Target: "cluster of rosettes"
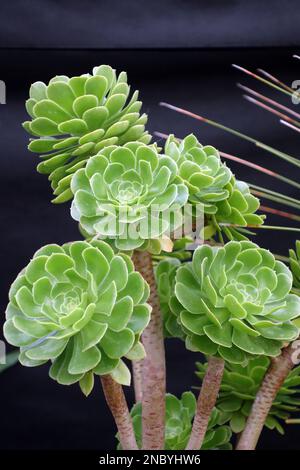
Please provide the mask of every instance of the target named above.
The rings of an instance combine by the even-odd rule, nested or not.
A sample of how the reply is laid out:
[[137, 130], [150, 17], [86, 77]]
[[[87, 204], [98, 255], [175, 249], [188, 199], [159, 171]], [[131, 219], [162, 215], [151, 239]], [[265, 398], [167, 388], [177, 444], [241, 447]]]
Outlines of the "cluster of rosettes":
[[300, 297], [289, 293], [292, 286], [292, 274], [282, 262], [277, 261], [270, 252], [248, 241], [236, 242], [232, 241], [221, 247], [201, 246], [195, 251], [192, 262], [182, 265], [176, 272], [175, 294], [169, 303], [186, 336], [186, 345], [188, 349], [222, 357], [229, 362], [244, 364], [250, 358], [256, 355], [277, 356], [284, 344], [297, 338], [299, 331], [292, 320], [300, 316]]
[[[247, 183], [236, 180], [231, 171], [221, 160], [219, 153], [213, 146], [202, 146], [193, 134], [186, 137], [180, 142], [171, 134], [167, 140], [165, 147], [165, 153], [171, 156], [178, 165], [178, 171], [179, 175], [187, 186], [189, 190], [189, 201], [193, 204], [202, 204], [206, 220], [205, 221], [206, 229], [204, 233], [208, 233], [210, 237], [214, 235], [219, 228], [219, 224], [230, 224], [245, 227], [248, 225], [261, 225], [265, 217], [255, 214], [259, 207], [259, 201], [255, 196], [251, 195], [249, 187]], [[231, 227], [221, 226], [229, 240], [236, 239], [238, 240], [247, 238], [243, 234], [243, 229]]]
[[136, 142], [126, 143], [123, 147], [115, 146], [107, 147], [94, 157], [90, 158], [85, 168], [78, 170], [72, 179], [71, 188], [74, 194], [71, 213], [74, 219], [79, 221], [81, 227], [88, 236], [110, 239], [118, 250], [146, 249], [151, 250], [149, 243], [158, 241], [166, 236], [170, 237], [173, 231], [182, 224], [182, 209], [188, 198], [188, 190], [178, 177], [177, 165], [170, 157], [158, 154], [156, 146], [149, 146]]
[[58, 382], [67, 385], [80, 381], [83, 390], [88, 393], [92, 387], [93, 374], [111, 374], [116, 381], [127, 385], [130, 381], [130, 373], [121, 358], [138, 359], [144, 357], [144, 350], [139, 340], [142, 332], [149, 322], [151, 307], [146, 303], [149, 293], [149, 287], [140, 274], [134, 270], [133, 264], [127, 255], [115, 255], [111, 247], [103, 241], [97, 241], [92, 244], [82, 241], [61, 245], [48, 245], [38, 250], [28, 265], [19, 275], [11, 286], [4, 328], [5, 337], [10, 344], [20, 347], [20, 362], [26, 366], [37, 366], [51, 360], [50, 376]]
[[[234, 364], [226, 363], [220, 391], [216, 405], [220, 413], [218, 421], [219, 424], [229, 423], [233, 432], [240, 433], [244, 428], [252, 406], [265, 374], [270, 364], [270, 359], [266, 357], [259, 357], [251, 359], [246, 367]], [[299, 387], [300, 383], [300, 366], [293, 369], [288, 375], [276, 396], [271, 409], [265, 422], [265, 426], [270, 429], [276, 429], [279, 433], [283, 434], [284, 430], [280, 422], [289, 418], [291, 413], [299, 413], [300, 407]], [[197, 369], [196, 375], [203, 380], [207, 367], [207, 364], [196, 363]]]
[[115, 70], [107, 65], [102, 65], [93, 69], [92, 75], [86, 74], [70, 78], [66, 76], [55, 76], [47, 85], [42, 82], [35, 82], [30, 89], [30, 97], [26, 103], [27, 110], [32, 119], [23, 124], [24, 128], [32, 135], [36, 137], [28, 146], [31, 151], [42, 154], [42, 161], [38, 166], [38, 172], [49, 175], [54, 193], [56, 197], [53, 202], [59, 203], [71, 199], [70, 182], [74, 172], [85, 165], [87, 159], [103, 148], [110, 145], [121, 145], [130, 141], [140, 141], [148, 144], [152, 137], [145, 131], [145, 125], [147, 121], [147, 114], [139, 115], [142, 104], [138, 99], [138, 91], [134, 92], [129, 100], [130, 89], [126, 73], [122, 72], [117, 76]]
[[[192, 428], [192, 422], [196, 412], [196, 400], [194, 394], [190, 392], [184, 392], [180, 399], [171, 394], [166, 394], [166, 416], [165, 439], [165, 450], [184, 450], [188, 442]], [[201, 450], [211, 450], [215, 449], [224, 450], [230, 450], [231, 446], [230, 441], [232, 433], [229, 427], [225, 425], [219, 426], [218, 423], [220, 416], [220, 412], [214, 408], [211, 416]], [[132, 408], [131, 413], [137, 443], [139, 448], [141, 448], [142, 442], [142, 404], [138, 403]], [[122, 449], [119, 443], [118, 449]]]

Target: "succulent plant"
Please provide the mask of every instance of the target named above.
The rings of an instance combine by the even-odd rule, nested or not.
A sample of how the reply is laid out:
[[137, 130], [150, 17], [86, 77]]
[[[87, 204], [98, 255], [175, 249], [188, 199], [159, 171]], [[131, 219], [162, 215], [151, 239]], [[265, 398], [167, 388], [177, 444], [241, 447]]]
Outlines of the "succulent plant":
[[35, 82], [30, 89], [30, 97], [26, 103], [26, 108], [32, 120], [26, 121], [23, 125], [27, 132], [35, 137], [29, 144], [29, 150], [41, 154], [42, 161], [37, 168], [40, 173], [48, 174], [55, 196], [54, 202], [59, 203], [71, 199], [70, 181], [74, 172], [85, 165], [88, 158], [106, 146], [116, 144], [121, 145], [130, 141], [139, 141], [147, 143], [151, 140], [151, 136], [145, 131], [146, 114], [139, 115], [142, 103], [138, 100], [138, 91], [134, 92], [130, 100], [128, 100], [130, 91], [126, 73], [122, 72], [117, 76], [116, 71], [106, 64], [94, 68], [92, 74], [86, 74], [70, 78], [66, 76], [57, 76], [51, 79], [47, 86], [44, 82]]
[[[179, 175], [189, 189], [189, 201], [195, 205], [202, 204], [205, 217], [205, 223], [204, 238], [210, 238], [220, 231], [220, 224], [231, 224], [243, 227], [250, 225], [262, 225], [265, 216], [255, 214], [259, 207], [259, 199], [252, 195], [247, 183], [236, 180], [230, 169], [222, 162], [218, 151], [212, 145], [202, 146], [194, 135], [190, 134], [180, 142], [172, 134], [168, 137], [165, 147], [165, 153], [173, 158], [178, 165]], [[230, 240], [234, 239], [238, 240], [247, 239], [246, 234], [251, 233], [239, 228], [222, 226], [221, 228]]]
[[250, 358], [257, 355], [277, 356], [285, 342], [289, 342], [297, 338], [299, 331], [292, 321], [300, 315], [300, 297], [289, 293], [292, 285], [292, 274], [282, 262], [276, 261], [274, 257], [268, 250], [261, 248], [249, 241], [231, 241], [223, 247], [200, 246], [195, 252], [191, 263], [186, 263], [177, 270], [175, 290], [177, 301], [172, 303], [172, 310], [176, 314], [186, 335], [186, 345], [188, 349], [206, 354], [219, 356], [229, 362], [244, 364]]
[[291, 249], [289, 250], [289, 254], [290, 268], [292, 272], [293, 276], [293, 284], [295, 288], [300, 289], [300, 242], [298, 239], [296, 242], [295, 250]]
[[189, 200], [197, 204], [202, 203], [205, 214], [215, 214], [217, 211], [216, 202], [226, 200], [229, 196], [229, 192], [226, 187], [232, 177], [232, 173], [221, 160], [219, 153], [215, 148], [209, 145], [203, 147], [194, 135], [190, 134], [180, 142], [172, 135], [169, 136], [165, 145], [165, 154], [173, 158], [178, 166], [180, 176], [189, 189]]
[[175, 293], [175, 283], [176, 271], [181, 264], [179, 260], [175, 258], [171, 259], [165, 259], [159, 262], [155, 270], [155, 274], [157, 286], [157, 291], [159, 296], [161, 313], [163, 318], [164, 334], [165, 337], [175, 337], [184, 339], [184, 333], [177, 320], [177, 316], [172, 311], [170, 303], [173, 301]]
[[51, 360], [50, 376], [59, 383], [67, 385], [80, 381], [81, 388], [88, 394], [93, 384], [93, 374], [100, 375], [110, 373], [116, 381], [126, 384], [130, 382], [130, 373], [122, 360], [123, 356], [135, 359], [144, 357], [144, 350], [139, 340], [141, 333], [149, 322], [150, 308], [146, 303], [149, 293], [148, 286], [139, 273], [134, 271], [133, 263], [127, 255], [115, 255], [110, 246], [101, 240], [90, 243], [79, 241], [62, 245], [46, 245], [36, 252], [33, 258], [12, 284], [9, 295], [10, 301], [6, 311], [6, 321], [4, 327], [5, 337], [10, 344], [20, 347], [19, 361], [25, 366], [38, 366]]
[[[165, 440], [165, 450], [181, 450], [185, 449], [187, 443], [192, 429], [192, 423], [196, 410], [196, 400], [193, 392], [184, 392], [180, 399], [171, 394], [166, 394], [166, 417]], [[230, 439], [232, 434], [229, 427], [225, 425], [219, 426], [217, 424], [220, 413], [215, 407], [211, 416], [203, 444], [201, 448], [203, 450], [213, 449], [226, 450], [231, 449]], [[141, 448], [142, 432], [142, 404], [138, 403], [132, 408], [131, 413], [135, 434], [139, 448]], [[120, 444], [117, 448], [121, 449]]]
[[[270, 364], [270, 359], [266, 357], [258, 357], [250, 360], [246, 367], [234, 364], [226, 363], [218, 400], [216, 406], [220, 412], [218, 423], [222, 424], [229, 422], [232, 431], [239, 434], [244, 428], [253, 403], [261, 384], [263, 378]], [[274, 401], [264, 425], [270, 429], [277, 429], [280, 434], [285, 433], [279, 420], [284, 420], [290, 417], [290, 413], [300, 411], [300, 397], [299, 393], [300, 377], [300, 365], [291, 371], [281, 387]], [[208, 364], [196, 363], [197, 370], [196, 374], [202, 381]]]
[[71, 213], [74, 219], [79, 221], [81, 226], [88, 235], [103, 238], [109, 238], [119, 250], [127, 250], [149, 248], [149, 242], [160, 249], [160, 240], [182, 224], [182, 208], [188, 197], [188, 191], [186, 187], [178, 178], [177, 165], [170, 157], [159, 155], [155, 145], [149, 146], [141, 143], [131, 142], [121, 147], [115, 146], [106, 147], [97, 155], [89, 159], [86, 168], [77, 170], [72, 180], [71, 187], [74, 194]]
[[[266, 215], [259, 215], [255, 213], [259, 209], [260, 203], [259, 199], [254, 196], [250, 193], [250, 189], [247, 183], [236, 180], [234, 175], [226, 187], [229, 194], [228, 198], [225, 199], [216, 203], [217, 208], [217, 212], [215, 216], [215, 220], [217, 224], [222, 223], [227, 224], [225, 223], [236, 225], [243, 227], [247, 227], [249, 225], [259, 225], [263, 224]], [[223, 226], [222, 229], [230, 240], [234, 239], [239, 240], [248, 239], [243, 233], [243, 229]], [[250, 233], [246, 231], [245, 234]]]

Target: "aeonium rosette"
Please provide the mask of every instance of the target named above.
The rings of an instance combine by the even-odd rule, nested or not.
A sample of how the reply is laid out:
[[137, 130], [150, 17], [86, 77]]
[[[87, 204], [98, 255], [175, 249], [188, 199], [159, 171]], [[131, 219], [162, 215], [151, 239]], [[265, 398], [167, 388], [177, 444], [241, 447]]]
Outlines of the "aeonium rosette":
[[[262, 356], [252, 358], [244, 368], [241, 364], [226, 363], [219, 394], [216, 406], [220, 412], [218, 423], [220, 424], [229, 423], [233, 432], [238, 433], [242, 432], [245, 427], [247, 418], [250, 414], [253, 403], [260, 388], [264, 377], [271, 363], [270, 358]], [[282, 421], [290, 418], [292, 413], [299, 414], [300, 408], [300, 392], [299, 388], [300, 382], [300, 366], [296, 366], [286, 377], [273, 402], [265, 422], [265, 426], [270, 429], [276, 429], [280, 434], [284, 434], [284, 429], [282, 425]], [[197, 369], [196, 375], [203, 381], [207, 368], [207, 363], [202, 364], [198, 362], [196, 364]]]
[[[190, 134], [179, 142], [172, 134], [168, 137], [165, 147], [165, 153], [175, 161], [178, 167], [178, 174], [189, 190], [189, 202], [194, 206], [202, 209], [205, 216], [205, 229], [203, 233], [205, 239], [210, 238], [222, 230], [230, 240], [234, 239], [238, 240], [246, 239], [246, 232], [241, 228], [250, 225], [262, 225], [265, 216], [256, 214], [260, 204], [259, 199], [252, 195], [247, 183], [236, 180], [232, 172], [221, 159], [220, 154], [216, 148], [210, 145], [202, 146], [194, 135]], [[234, 224], [238, 227], [230, 227]]]
[[208, 355], [215, 355], [234, 363], [246, 363], [249, 358], [256, 355], [277, 356], [284, 344], [296, 339], [300, 331], [292, 320], [299, 316], [300, 308], [300, 297], [289, 293], [292, 286], [292, 274], [288, 268], [268, 251], [248, 241], [236, 242], [232, 241], [221, 247], [201, 246], [195, 251], [192, 263], [186, 263], [177, 270], [175, 290], [177, 302], [172, 302], [172, 309], [177, 315], [180, 323], [186, 335], [186, 344], [189, 349], [202, 352]]
[[217, 210], [215, 202], [221, 201], [229, 197], [229, 192], [226, 187], [232, 176], [230, 169], [222, 162], [219, 153], [217, 149], [209, 145], [204, 146], [200, 144], [196, 137], [191, 133], [180, 142], [172, 135], [169, 136], [165, 145], [165, 154], [170, 156], [176, 163], [179, 169], [178, 173], [189, 189], [189, 200], [197, 204], [203, 204], [203, 210], [205, 214], [215, 214]]
[[147, 114], [140, 114], [142, 102], [138, 100], [138, 91], [134, 92], [130, 99], [130, 87], [127, 82], [127, 75], [124, 71], [117, 75], [115, 70], [106, 64], [93, 68], [92, 74], [85, 74], [73, 77], [57, 76], [51, 79], [48, 84], [38, 81], [31, 85], [29, 98], [26, 102], [26, 108], [32, 119], [23, 123], [23, 127], [34, 137], [29, 144], [29, 150], [41, 154], [42, 159], [37, 168], [40, 173], [48, 174], [55, 197], [53, 202], [60, 203], [71, 199], [72, 195], [70, 184], [72, 176], [77, 169], [83, 167], [90, 156], [95, 155], [100, 149], [113, 144], [122, 145], [127, 142], [133, 141], [150, 142], [151, 137], [145, 129]]
[[252, 194], [251, 194], [249, 185], [245, 181], [236, 180], [233, 175], [227, 187], [229, 195], [227, 199], [220, 201], [216, 203], [217, 211], [215, 218], [215, 223], [221, 224], [222, 229], [229, 240], [247, 240], [247, 236], [245, 236], [251, 232], [243, 230], [243, 227], [254, 226], [259, 226], [263, 224], [266, 216], [263, 214], [256, 214], [260, 207], [260, 200]]
[[122, 358], [138, 359], [144, 357], [144, 350], [139, 338], [149, 321], [151, 308], [146, 302], [149, 294], [148, 286], [140, 274], [134, 270], [133, 264], [127, 255], [116, 255], [108, 244], [102, 241], [90, 243], [80, 241], [62, 245], [47, 245], [37, 251], [28, 265], [18, 276], [11, 286], [4, 330], [5, 337], [9, 343], [20, 348], [19, 360], [25, 366], [38, 366], [51, 360], [50, 376], [58, 382], [67, 385], [80, 381], [83, 390], [87, 393], [92, 389], [93, 375], [111, 374], [119, 383], [130, 384], [130, 374]]
[[178, 169], [176, 164], [169, 156], [159, 155], [155, 145], [149, 146], [140, 143], [133, 142], [125, 144], [123, 147], [111, 146], [104, 149], [97, 155], [89, 159], [86, 168], [78, 170], [72, 179], [71, 188], [74, 194], [71, 213], [74, 219], [79, 221], [81, 227], [87, 236], [110, 239], [118, 250], [148, 249], [149, 251], [160, 250], [160, 243], [165, 238], [170, 238], [175, 229], [182, 225], [183, 221], [182, 209], [188, 198], [188, 190], [178, 177]]

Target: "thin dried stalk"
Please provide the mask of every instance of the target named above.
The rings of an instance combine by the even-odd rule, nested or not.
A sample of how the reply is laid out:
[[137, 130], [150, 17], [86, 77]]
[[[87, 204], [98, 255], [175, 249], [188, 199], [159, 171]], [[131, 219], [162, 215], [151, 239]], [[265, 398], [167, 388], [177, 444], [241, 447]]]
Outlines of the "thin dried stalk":
[[283, 119], [280, 119], [280, 123], [292, 129], [297, 132], [300, 132], [300, 129], [297, 127], [288, 122]]
[[191, 435], [186, 450], [198, 450], [201, 448], [207, 429], [211, 413], [215, 405], [219, 391], [223, 375], [224, 367], [224, 360], [220, 358], [210, 357], [208, 360], [208, 364], [207, 368], [200, 391], [197, 403], [197, 409], [193, 424]]
[[243, 95], [244, 98], [248, 101], [262, 108], [275, 115], [284, 120], [297, 127], [300, 127], [300, 122], [299, 122], [292, 118], [282, 113], [252, 97], [247, 95]]
[[[250, 228], [264, 230], [272, 230], [285, 231], [300, 232], [300, 228], [298, 227], [281, 226], [265, 225], [255, 225], [249, 224], [248, 223], [247, 228]], [[236, 224], [224, 223], [219, 223], [220, 226], [223, 227], [242, 228], [241, 229], [245, 228], [244, 226]]]
[[288, 91], [288, 90], [280, 86], [279, 86], [271, 81], [265, 79], [254, 73], [250, 71], [245, 68], [235, 64], [232, 64], [233, 67], [245, 73], [253, 78], [254, 78], [271, 87], [287, 95], [292, 96], [292, 91]]
[[105, 397], [118, 429], [120, 442], [123, 450], [138, 450], [133, 427], [125, 396], [121, 385], [114, 381], [114, 379], [109, 375], [104, 375], [100, 377]]
[[284, 111], [294, 116], [298, 119], [300, 119], [300, 114], [276, 101], [254, 90], [239, 83], [237, 83], [237, 86], [248, 93], [249, 93], [255, 96]]
[[136, 403], [141, 402], [142, 400], [142, 378], [143, 360], [138, 360], [140, 361], [132, 361], [133, 380], [134, 382], [135, 399]]
[[285, 194], [270, 190], [270, 189], [258, 186], [248, 182], [249, 185], [251, 189], [251, 193], [261, 198], [263, 198], [271, 200], [275, 202], [295, 208], [299, 210], [300, 210], [300, 202], [296, 199], [289, 196]]
[[300, 223], [300, 216], [299, 216], [295, 214], [284, 211], [279, 210], [274, 208], [262, 205], [261, 204], [259, 209], [264, 213], [265, 212], [266, 212], [282, 217], [287, 218], [293, 220], [299, 221]]
[[276, 77], [268, 72], [260, 68], [258, 68], [257, 71], [263, 75], [268, 78], [272, 81], [288, 91], [292, 93], [293, 93], [294, 90]]
[[290, 155], [280, 151], [253, 138], [245, 134], [223, 125], [215, 121], [206, 118], [202, 116], [182, 108], [173, 105], [168, 103], [160, 102], [160, 105], [169, 109], [177, 112], [191, 117], [202, 122], [203, 122], [232, 134], [240, 138], [251, 142], [258, 147], [263, 149], [272, 154], [296, 166], [300, 166], [300, 161], [296, 158]]
[[151, 321], [142, 336], [143, 342], [146, 352], [146, 358], [144, 359], [142, 377], [142, 423], [143, 449], [152, 450], [160, 450], [164, 449], [165, 418], [165, 402], [166, 380], [165, 354], [164, 343], [163, 328], [158, 295], [157, 294], [151, 255], [147, 252], [140, 252], [136, 251], [133, 256], [133, 260], [136, 268], [148, 283], [150, 287], [150, 295], [149, 302], [152, 307]]
[[255, 449], [269, 412], [273, 402], [280, 388], [291, 370], [295, 364], [294, 357], [297, 340], [288, 347], [283, 349], [281, 355], [273, 359], [255, 399], [249, 416], [246, 423], [246, 426], [240, 437], [239, 441], [237, 445], [237, 450], [253, 450]]

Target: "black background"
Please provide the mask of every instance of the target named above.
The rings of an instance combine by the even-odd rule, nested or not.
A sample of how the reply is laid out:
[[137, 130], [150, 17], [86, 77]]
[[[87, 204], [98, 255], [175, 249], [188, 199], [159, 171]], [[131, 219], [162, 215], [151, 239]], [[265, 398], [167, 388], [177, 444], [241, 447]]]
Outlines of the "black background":
[[[299, 112], [289, 98], [274, 92], [231, 68], [232, 62], [251, 68], [262, 67], [289, 84], [300, 77], [300, 62], [292, 58], [292, 54], [300, 52], [299, 7], [296, 1], [243, 2], [235, 1], [159, 1], [145, 2], [131, 1], [124, 2], [107, 2], [12, 1], [1, 5], [0, 52], [1, 78], [7, 85], [7, 104], [0, 106], [1, 153], [0, 158], [1, 234], [1, 269], [0, 302], [3, 321], [9, 285], [39, 247], [50, 242], [61, 243], [79, 238], [76, 223], [69, 217], [69, 204], [55, 206], [50, 203], [51, 193], [47, 178], [36, 173], [35, 168], [38, 158], [27, 150], [28, 137], [21, 127], [21, 122], [27, 118], [24, 106], [30, 84], [37, 80], [47, 81], [56, 74], [74, 75], [91, 71], [94, 65], [108, 63], [119, 71], [126, 70], [133, 89], [140, 89], [145, 111], [149, 114], [149, 131], [174, 132], [179, 138], [193, 131], [203, 144], [211, 144], [224, 151], [250, 160], [299, 181], [299, 175], [292, 166], [242, 140], [189, 118], [175, 113], [159, 106], [159, 101], [167, 101], [223, 123], [295, 156], [299, 155], [299, 135], [279, 124], [276, 118], [244, 101], [241, 92], [234, 84], [238, 81], [279, 100]], [[77, 386], [62, 387], [47, 377], [48, 366], [30, 369], [18, 365], [1, 376], [0, 449], [113, 449], [115, 444], [113, 424], [98, 382], [91, 396], [85, 399]], [[178, 395], [197, 383], [194, 373], [194, 361], [198, 358], [196, 354], [188, 353], [179, 341], [167, 341], [168, 391]], [[242, 179], [299, 197], [299, 191], [272, 178], [231, 162], [231, 169]], [[264, 431], [259, 448], [279, 449], [299, 449], [299, 430], [291, 425], [283, 438], [275, 432]], [[286, 255], [298, 234], [261, 230], [256, 240], [277, 253]], [[297, 225], [284, 219], [270, 216], [267, 223]], [[128, 400], [132, 402], [132, 393], [128, 390]]]

